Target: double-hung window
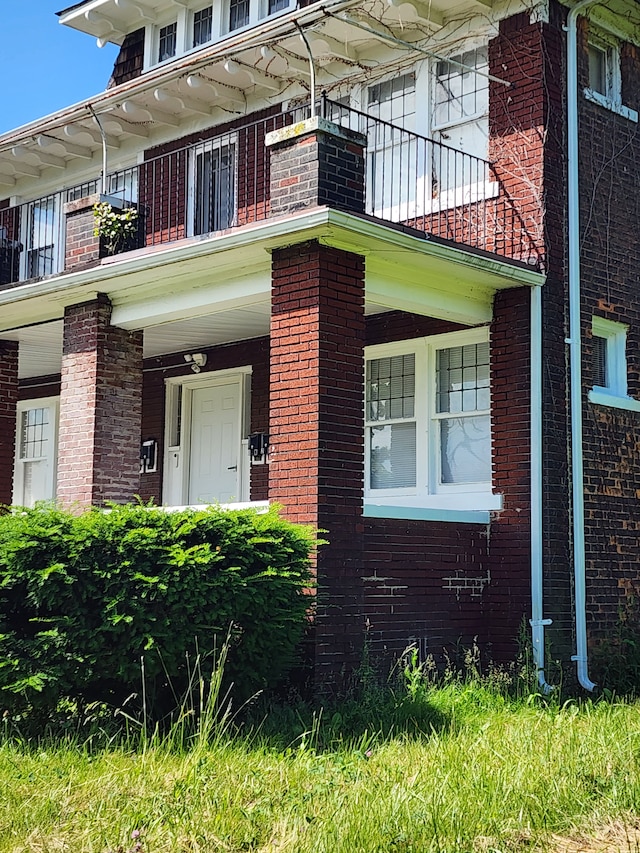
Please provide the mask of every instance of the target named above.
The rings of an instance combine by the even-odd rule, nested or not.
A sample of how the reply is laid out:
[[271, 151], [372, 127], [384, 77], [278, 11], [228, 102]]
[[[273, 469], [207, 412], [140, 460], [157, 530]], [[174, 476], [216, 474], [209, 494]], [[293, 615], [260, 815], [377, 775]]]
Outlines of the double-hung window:
[[234, 224], [236, 213], [236, 151], [235, 136], [230, 135], [209, 142], [197, 147], [191, 154], [191, 201], [189, 207], [189, 230], [191, 234], [198, 235], [226, 229]]
[[365, 386], [365, 497], [372, 503], [467, 509], [493, 508], [491, 485], [490, 373], [488, 329], [482, 328], [367, 348]]
[[203, 9], [194, 12], [192, 24], [193, 25], [192, 42], [192, 47], [198, 47], [206, 44], [211, 41], [212, 37], [213, 17], [213, 10], [212, 6], [208, 6]]
[[589, 83], [584, 93], [587, 99], [597, 104], [621, 115], [634, 122], [638, 122], [638, 112], [623, 105], [622, 98], [622, 81], [619, 44], [615, 38], [607, 33], [595, 31], [590, 33], [587, 46], [588, 56], [588, 79]]
[[176, 55], [177, 47], [177, 20], [162, 27], [158, 30], [158, 47], [157, 62], [159, 63], [172, 58]]

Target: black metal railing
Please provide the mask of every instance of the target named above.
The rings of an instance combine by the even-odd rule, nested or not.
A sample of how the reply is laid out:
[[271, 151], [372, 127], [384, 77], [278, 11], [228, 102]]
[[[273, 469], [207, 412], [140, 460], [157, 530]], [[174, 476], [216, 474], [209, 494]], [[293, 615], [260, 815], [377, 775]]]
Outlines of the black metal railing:
[[366, 137], [366, 213], [386, 221], [406, 225], [456, 243], [529, 263], [538, 264], [540, 249], [531, 233], [531, 225], [526, 222], [504, 186], [493, 164], [485, 159], [408, 130], [335, 101], [323, 98], [321, 108], [324, 116], [337, 124], [359, 132]]
[[[400, 223], [458, 244], [529, 263], [538, 263], [540, 249], [491, 162], [323, 97], [319, 107], [325, 118], [366, 136], [366, 214], [388, 222]], [[270, 212], [270, 152], [265, 146], [265, 134], [306, 117], [308, 110], [304, 106], [228, 129], [207, 139], [163, 153], [133, 167], [110, 174], [106, 182], [106, 194], [138, 210], [138, 233], [122, 247], [126, 250], [222, 231], [269, 218]], [[98, 178], [16, 207], [0, 210], [0, 286], [60, 272], [64, 266], [64, 203], [97, 193], [102, 186]]]

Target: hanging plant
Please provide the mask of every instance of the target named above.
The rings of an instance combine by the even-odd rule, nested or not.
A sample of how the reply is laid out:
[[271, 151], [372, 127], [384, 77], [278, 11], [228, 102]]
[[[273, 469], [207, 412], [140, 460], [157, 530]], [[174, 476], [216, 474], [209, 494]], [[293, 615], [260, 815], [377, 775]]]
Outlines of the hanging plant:
[[99, 237], [103, 244], [105, 254], [111, 256], [125, 250], [130, 241], [136, 236], [138, 228], [138, 211], [133, 207], [128, 207], [120, 210], [114, 207], [108, 202], [97, 202], [92, 209], [95, 221], [94, 236]]

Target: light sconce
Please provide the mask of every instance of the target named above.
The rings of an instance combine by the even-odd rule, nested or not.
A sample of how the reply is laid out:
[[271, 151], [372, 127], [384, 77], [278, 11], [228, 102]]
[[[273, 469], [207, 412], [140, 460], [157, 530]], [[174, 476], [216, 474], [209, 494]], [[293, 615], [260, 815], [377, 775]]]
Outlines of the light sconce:
[[198, 374], [207, 362], [207, 355], [203, 353], [188, 353], [183, 356], [186, 363], [190, 364], [192, 372]]

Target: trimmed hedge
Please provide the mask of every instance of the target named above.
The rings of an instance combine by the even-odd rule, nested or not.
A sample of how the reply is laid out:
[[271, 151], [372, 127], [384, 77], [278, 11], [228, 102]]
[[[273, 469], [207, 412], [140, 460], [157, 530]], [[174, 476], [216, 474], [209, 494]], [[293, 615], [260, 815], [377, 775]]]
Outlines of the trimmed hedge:
[[170, 512], [143, 506], [114, 506], [109, 512], [91, 510], [77, 516], [54, 508], [16, 510], [0, 517], [0, 711], [53, 710], [63, 697], [84, 704], [95, 701], [119, 704], [141, 689], [141, 657], [144, 661], [146, 690], [160, 710], [168, 708], [168, 696], [185, 689], [188, 683], [187, 655], [205, 655], [219, 647], [232, 625], [232, 641], [225, 671], [243, 697], [277, 682], [294, 663], [294, 656], [307, 622], [310, 599], [304, 592], [311, 586], [310, 554], [316, 544], [312, 530], [284, 521], [274, 508], [261, 515], [252, 509], [227, 511], [216, 508]]

